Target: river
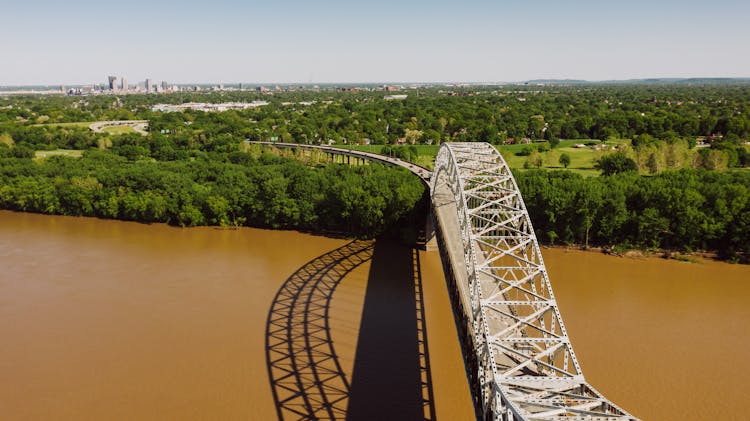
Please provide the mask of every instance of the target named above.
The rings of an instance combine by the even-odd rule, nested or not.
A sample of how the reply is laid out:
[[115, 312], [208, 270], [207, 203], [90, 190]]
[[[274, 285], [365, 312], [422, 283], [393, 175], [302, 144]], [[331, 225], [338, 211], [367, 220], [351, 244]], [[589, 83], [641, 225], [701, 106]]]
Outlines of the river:
[[[92, 219], [1, 212], [0, 219], [0, 414], [10, 420], [227, 419], [297, 419], [303, 415], [357, 419], [389, 418], [459, 420], [474, 417], [438, 253], [417, 252], [390, 242], [335, 239], [294, 232], [250, 229], [179, 228]], [[561, 249], [544, 249], [543, 253], [566, 325], [587, 379], [608, 397], [640, 418], [658, 420], [744, 419], [745, 380], [750, 377], [748, 326], [750, 322], [750, 267], [715, 262], [687, 263], [657, 259], [629, 259]]]

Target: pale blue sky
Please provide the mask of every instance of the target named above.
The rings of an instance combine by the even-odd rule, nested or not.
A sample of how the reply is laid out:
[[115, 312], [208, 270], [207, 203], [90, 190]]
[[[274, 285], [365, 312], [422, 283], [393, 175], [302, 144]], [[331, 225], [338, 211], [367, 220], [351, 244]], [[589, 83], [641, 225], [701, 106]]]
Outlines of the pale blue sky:
[[198, 82], [277, 82], [486, 81], [515, 81], [539, 78], [567, 78], [597, 80], [654, 77], [750, 77], [750, 1], [633, 0], [628, 2], [539, 0], [393, 1], [307, 1], [287, 0], [271, 2], [221, 0], [207, 1], [100, 1], [0, 0], [0, 85], [103, 82], [109, 74], [126, 76], [132, 84], [149, 78], [181, 83]]

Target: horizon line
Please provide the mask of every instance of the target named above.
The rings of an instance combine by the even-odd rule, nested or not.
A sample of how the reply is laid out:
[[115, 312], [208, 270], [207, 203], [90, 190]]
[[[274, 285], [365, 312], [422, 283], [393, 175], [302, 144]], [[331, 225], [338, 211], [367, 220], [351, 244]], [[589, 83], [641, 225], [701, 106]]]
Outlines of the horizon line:
[[[646, 81], [655, 80], [676, 81], [697, 79], [716, 80], [750, 80], [750, 76], [692, 76], [686, 77], [657, 76], [649, 77], [614, 79], [586, 79], [569, 77], [563, 78], [546, 78], [540, 77], [529, 79], [502, 81], [458, 80], [418, 81], [308, 81], [255, 81], [251, 82], [241, 81], [224, 82], [220, 81], [212, 81], [168, 82], [172, 85], [237, 85], [241, 84], [254, 85], [301, 85], [305, 86], [322, 85], [390, 85], [398, 84], [405, 85], [432, 85], [436, 84], [447, 85], [465, 84], [478, 85], [492, 85], [517, 84], [533, 82], [573, 82], [596, 83]], [[65, 82], [22, 84], [0, 84], [1, 88], [22, 87], [40, 87], [81, 86], [104, 85], [106, 81], [98, 82], [76, 83]], [[169, 81], [166, 79], [152, 79], [156, 81]], [[139, 79], [134, 85], [142, 83]]]

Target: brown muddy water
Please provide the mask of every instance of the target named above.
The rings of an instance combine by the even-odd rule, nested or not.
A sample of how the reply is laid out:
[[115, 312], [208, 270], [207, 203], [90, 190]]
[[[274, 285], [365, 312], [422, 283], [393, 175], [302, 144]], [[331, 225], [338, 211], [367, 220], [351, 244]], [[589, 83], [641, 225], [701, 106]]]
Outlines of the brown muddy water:
[[[334, 239], [291, 232], [259, 230], [186, 229], [103, 220], [0, 212], [0, 418], [12, 420], [222, 419], [229, 420], [262, 420], [311, 418], [464, 420], [474, 418], [459, 347], [438, 253], [418, 253], [393, 243]], [[626, 259], [590, 253], [545, 248], [544, 255], [559, 304], [585, 375], [599, 390], [638, 417], [657, 420], [741, 419], [749, 375], [750, 267], [711, 262], [696, 264], [654, 259]]]

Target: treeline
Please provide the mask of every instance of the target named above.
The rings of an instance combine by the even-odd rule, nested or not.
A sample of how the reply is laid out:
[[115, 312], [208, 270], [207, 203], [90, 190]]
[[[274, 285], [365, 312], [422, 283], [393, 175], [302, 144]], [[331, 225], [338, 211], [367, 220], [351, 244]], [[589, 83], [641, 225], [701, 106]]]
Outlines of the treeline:
[[4, 209], [52, 214], [86, 216], [145, 222], [161, 222], [182, 226], [210, 225], [233, 226], [244, 225], [261, 227], [309, 230], [319, 232], [329, 230], [370, 237], [383, 233], [390, 227], [399, 227], [404, 218], [411, 218], [424, 192], [421, 182], [406, 171], [375, 165], [353, 167], [338, 165], [314, 168], [268, 154], [257, 156], [241, 152], [222, 154], [195, 154], [191, 159], [167, 162], [144, 160], [134, 162], [108, 152], [89, 150], [81, 158], [51, 157], [39, 163], [27, 158], [0, 157], [0, 208]]
[[[319, 231], [331, 230], [362, 236], [376, 236], [390, 229], [402, 229], [417, 226], [414, 219], [422, 204], [424, 188], [419, 180], [406, 171], [373, 164], [355, 167], [336, 165], [314, 167], [256, 150], [248, 152], [212, 153], [193, 151], [190, 157], [179, 161], [133, 160], [105, 151], [89, 150], [79, 159], [57, 156], [38, 161], [6, 155], [0, 159], [0, 208], [51, 214], [88, 216], [145, 222], [162, 222], [182, 226], [208, 225], [269, 227]], [[538, 236], [544, 242], [644, 248], [657, 248], [687, 251], [705, 250], [718, 251], [722, 258], [747, 261], [750, 256], [750, 171], [670, 170], [655, 176], [643, 177], [631, 172], [599, 177], [585, 178], [569, 171], [520, 171], [516, 176]]]
[[[250, 110], [222, 112], [223, 127], [252, 140], [269, 141], [273, 138], [285, 141], [312, 143], [332, 141], [339, 143], [359, 143], [367, 139], [376, 144], [394, 143], [400, 139], [413, 143], [437, 143], [449, 141], [482, 141], [502, 144], [507, 138], [558, 139], [589, 139], [628, 138], [645, 134], [658, 139], [682, 138], [690, 141], [699, 136], [719, 135], [733, 141], [750, 138], [750, 121], [746, 113], [750, 111], [749, 86], [635, 86], [536, 87], [520, 86], [489, 87], [461, 90], [422, 89], [404, 92], [407, 96], [406, 100], [384, 101], [382, 92], [338, 93], [325, 92], [308, 94], [315, 101], [306, 105], [287, 101], [287, 94], [281, 93], [268, 98], [269, 105]], [[186, 111], [182, 113], [138, 115], [152, 120], [153, 128], [184, 131], [186, 124], [200, 126], [216, 116], [207, 117], [198, 112]]]
[[[750, 139], [750, 85], [691, 86], [677, 85], [582, 85], [578, 86], [497, 86], [458, 88], [438, 87], [405, 90], [406, 100], [384, 101], [384, 92], [345, 92], [323, 91], [276, 92], [266, 95], [255, 92], [186, 93], [169, 95], [138, 95], [40, 98], [31, 96], [0, 98], [0, 132], [6, 131], [5, 124], [31, 124], [122, 119], [150, 119], [152, 131], [179, 133], [201, 130], [216, 133], [219, 127], [222, 132], [243, 138], [268, 141], [272, 139], [310, 143], [329, 141], [359, 143], [367, 139], [376, 144], [394, 143], [399, 139], [417, 143], [438, 143], [446, 141], [485, 141], [499, 144], [508, 138], [557, 139], [579, 139], [633, 138], [644, 134], [657, 139], [694, 139], [699, 136], [720, 136], [731, 141]], [[188, 110], [178, 113], [151, 112], [149, 106], [156, 103], [248, 101], [267, 100], [268, 105], [252, 109], [210, 113]]]
[[548, 243], [573, 243], [600, 246], [619, 246], [639, 248], [656, 248], [684, 251], [710, 250], [718, 252], [722, 258], [747, 261], [750, 256], [750, 171], [722, 172], [686, 169], [677, 171], [668, 171], [655, 176], [643, 177], [631, 172], [601, 177], [585, 178], [571, 172], [531, 170], [517, 173], [516, 177], [538, 237]]

